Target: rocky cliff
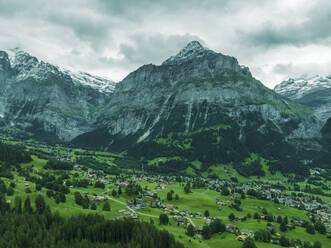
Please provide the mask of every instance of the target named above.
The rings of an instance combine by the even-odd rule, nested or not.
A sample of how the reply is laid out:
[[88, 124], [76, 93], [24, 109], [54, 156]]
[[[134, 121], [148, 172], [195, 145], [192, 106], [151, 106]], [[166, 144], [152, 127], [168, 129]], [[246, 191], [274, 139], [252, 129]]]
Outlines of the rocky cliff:
[[45, 62], [41, 61], [27, 53], [17, 49], [8, 53], [3, 51], [0, 52], [0, 116], [5, 120], [6, 124], [20, 128], [33, 133], [40, 138], [47, 140], [69, 141], [81, 134], [92, 130], [97, 117], [102, 110], [104, 105], [108, 103], [114, 84], [112, 81], [84, 73], [73, 73], [69, 71], [64, 71], [57, 67]]

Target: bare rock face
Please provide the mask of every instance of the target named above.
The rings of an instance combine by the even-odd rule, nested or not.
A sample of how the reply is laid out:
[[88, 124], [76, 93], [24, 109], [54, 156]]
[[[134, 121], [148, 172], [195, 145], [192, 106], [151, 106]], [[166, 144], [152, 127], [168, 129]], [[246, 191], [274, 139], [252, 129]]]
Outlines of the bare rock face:
[[[306, 133], [306, 127], [316, 121], [305, 108], [282, 97], [266, 87], [260, 82], [253, 78], [248, 68], [240, 65], [236, 59], [210, 50], [204, 47], [198, 41], [194, 41], [189, 44], [176, 55], [166, 60], [160, 65], [145, 65], [130, 74], [122, 81], [118, 83], [108, 105], [98, 119], [95, 130], [81, 135], [73, 141], [78, 144], [87, 145], [94, 141], [100, 149], [129, 149], [137, 144], [148, 142], [158, 137], [174, 133], [195, 133], [216, 126], [231, 126], [235, 135], [231, 139], [241, 142], [246, 147], [256, 139], [261, 143], [254, 148], [257, 152], [262, 146], [271, 147], [285, 143], [296, 143], [298, 139], [319, 136], [319, 130], [312, 130]], [[93, 137], [99, 137], [97, 142]]]
[[[6, 52], [0, 51], [0, 82], [1, 86], [0, 99], [0, 116], [6, 120], [7, 125], [14, 126], [23, 129], [32, 133], [43, 139], [52, 140], [69, 141], [81, 134], [92, 130], [92, 126], [95, 122], [98, 115], [104, 105], [108, 100], [111, 90], [100, 93], [100, 84], [104, 82], [103, 88], [114, 88], [114, 83], [108, 80], [90, 75], [84, 75], [79, 77], [75, 74], [67, 71], [63, 71], [59, 68], [48, 63], [41, 61], [25, 52], [17, 49], [10, 52], [10, 59]], [[98, 81], [99, 85], [95, 85], [94, 81]]]

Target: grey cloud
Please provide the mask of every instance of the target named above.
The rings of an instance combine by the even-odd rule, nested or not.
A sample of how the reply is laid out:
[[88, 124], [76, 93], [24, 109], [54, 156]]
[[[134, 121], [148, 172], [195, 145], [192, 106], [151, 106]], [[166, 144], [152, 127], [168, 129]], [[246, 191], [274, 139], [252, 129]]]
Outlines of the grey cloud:
[[178, 53], [187, 43], [193, 40], [198, 40], [204, 45], [204, 41], [196, 35], [187, 34], [183, 35], [163, 35], [159, 33], [148, 34], [144, 33], [138, 33], [130, 36], [130, 42], [123, 42], [120, 46], [119, 53], [123, 58], [117, 59], [103, 56], [99, 58], [99, 62], [103, 63], [107, 63], [111, 67], [124, 67], [131, 71], [144, 64], [150, 63], [159, 64], [169, 57], [170, 55], [174, 55]]
[[131, 43], [122, 43], [120, 46], [120, 54], [124, 55], [125, 59], [137, 64], [141, 64], [151, 62], [156, 63], [160, 63], [164, 60], [170, 55], [174, 55], [189, 42], [193, 40], [198, 40], [204, 43], [198, 36], [189, 34], [181, 35], [163, 35], [159, 33], [153, 34], [138, 33], [131, 36], [130, 39]]
[[306, 21], [295, 23], [291, 23], [291, 16], [289, 16], [288, 21], [285, 25], [279, 26], [275, 23], [270, 21], [266, 22], [255, 31], [245, 32], [241, 37], [243, 41], [247, 41], [255, 45], [266, 47], [270, 47], [282, 45], [286, 45], [303, 46], [314, 43], [330, 44], [331, 30], [331, 3], [328, 1], [316, 1], [314, 7], [309, 10], [302, 18]]
[[[260, 71], [256, 69], [263, 82], [274, 81], [274, 76], [294, 73], [295, 70], [311, 70], [307, 67], [301, 68], [295, 66], [303, 56], [296, 52], [288, 53], [288, 47], [295, 47], [307, 53], [307, 45], [314, 44], [312, 55], [321, 51], [330, 51], [331, 31], [331, 3], [327, 0], [317, 0], [306, 8], [304, 14], [294, 10], [293, 18], [286, 19], [285, 10], [273, 11], [276, 0], [253, 0], [249, 1], [235, 0], [192, 0], [188, 1], [172, 0], [63, 0], [50, 1], [40, 0], [0, 0], [0, 49], [10, 48], [10, 46], [18, 46], [41, 58], [57, 65], [91, 72], [95, 72], [112, 77], [116, 74], [113, 79], [118, 80], [131, 71], [144, 64], [149, 63], [159, 64], [170, 56], [175, 54], [191, 40], [205, 41], [206, 46], [228, 55], [236, 56], [241, 63], [253, 68], [262, 67]], [[321, 71], [322, 63], [327, 63], [327, 58], [323, 55], [323, 61], [311, 68]], [[299, 24], [292, 22], [297, 18], [305, 21]], [[263, 65], [270, 64], [269, 68]], [[289, 44], [294, 46], [282, 46]]]

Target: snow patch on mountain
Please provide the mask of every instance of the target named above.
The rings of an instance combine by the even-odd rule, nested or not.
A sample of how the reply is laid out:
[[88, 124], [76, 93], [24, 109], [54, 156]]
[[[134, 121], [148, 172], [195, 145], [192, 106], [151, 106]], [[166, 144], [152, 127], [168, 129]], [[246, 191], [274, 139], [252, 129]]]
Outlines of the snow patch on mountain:
[[215, 52], [209, 49], [204, 47], [197, 41], [191, 41], [191, 42], [187, 44], [187, 46], [182, 49], [177, 55], [173, 56], [172, 56], [162, 63], [162, 65], [165, 65], [178, 64], [183, 62], [189, 60], [196, 58], [202, 57], [208, 53], [215, 53]]
[[91, 87], [101, 92], [109, 93], [114, 91], [115, 86], [115, 82], [109, 79], [97, 76], [95, 76], [85, 72], [73, 72], [69, 70], [63, 69], [43, 61], [39, 61], [36, 57], [32, 56], [28, 53], [18, 48], [7, 51], [11, 66], [17, 73], [16, 78], [19, 80], [24, 80], [30, 78], [41, 80], [45, 79], [52, 74], [62, 76], [69, 76], [72, 80], [75, 85], [81, 85]]
[[294, 100], [300, 99], [306, 95], [310, 94], [319, 90], [321, 90], [324, 88], [331, 88], [331, 75], [324, 77], [318, 76], [320, 75], [315, 75], [313, 76], [307, 77], [303, 76], [298, 78], [291, 78], [275, 86], [274, 90], [278, 93], [291, 99]]
[[67, 70], [63, 71], [71, 77], [73, 81], [75, 84], [79, 84], [91, 87], [97, 89], [98, 91], [103, 92], [110, 93], [114, 91], [115, 87], [115, 82], [109, 79], [89, 74], [90, 73], [82, 72], [74, 72]]

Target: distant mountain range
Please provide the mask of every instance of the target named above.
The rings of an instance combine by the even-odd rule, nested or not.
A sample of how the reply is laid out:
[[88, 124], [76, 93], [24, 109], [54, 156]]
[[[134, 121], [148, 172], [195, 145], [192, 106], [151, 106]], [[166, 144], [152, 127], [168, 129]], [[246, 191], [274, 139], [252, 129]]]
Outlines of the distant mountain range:
[[331, 75], [323, 77], [316, 75], [315, 76], [295, 78], [296, 79], [290, 79], [279, 84], [274, 88], [275, 92], [281, 95], [299, 103], [313, 109], [315, 115], [324, 122], [331, 117]]
[[303, 164], [311, 163], [324, 166], [320, 154], [328, 154], [322, 130], [327, 120], [331, 115], [327, 106], [331, 105], [330, 88], [330, 78], [291, 79], [276, 86], [274, 91], [267, 88], [252, 76], [248, 68], [239, 64], [236, 58], [218, 53], [204, 47], [198, 41], [192, 41], [176, 55], [169, 58], [160, 65], [144, 65], [131, 73], [119, 83], [85, 73], [75, 73], [63, 70], [42, 61], [18, 49], [14, 53], [0, 52], [0, 102], [0, 118], [3, 127], [10, 126], [24, 130], [41, 139], [54, 142], [68, 142], [97, 149], [113, 151], [127, 151], [133, 156], [145, 162], [158, 157], [179, 157], [187, 163], [197, 160], [208, 166], [242, 161], [252, 153], [256, 153], [270, 160], [283, 161], [293, 159]]

